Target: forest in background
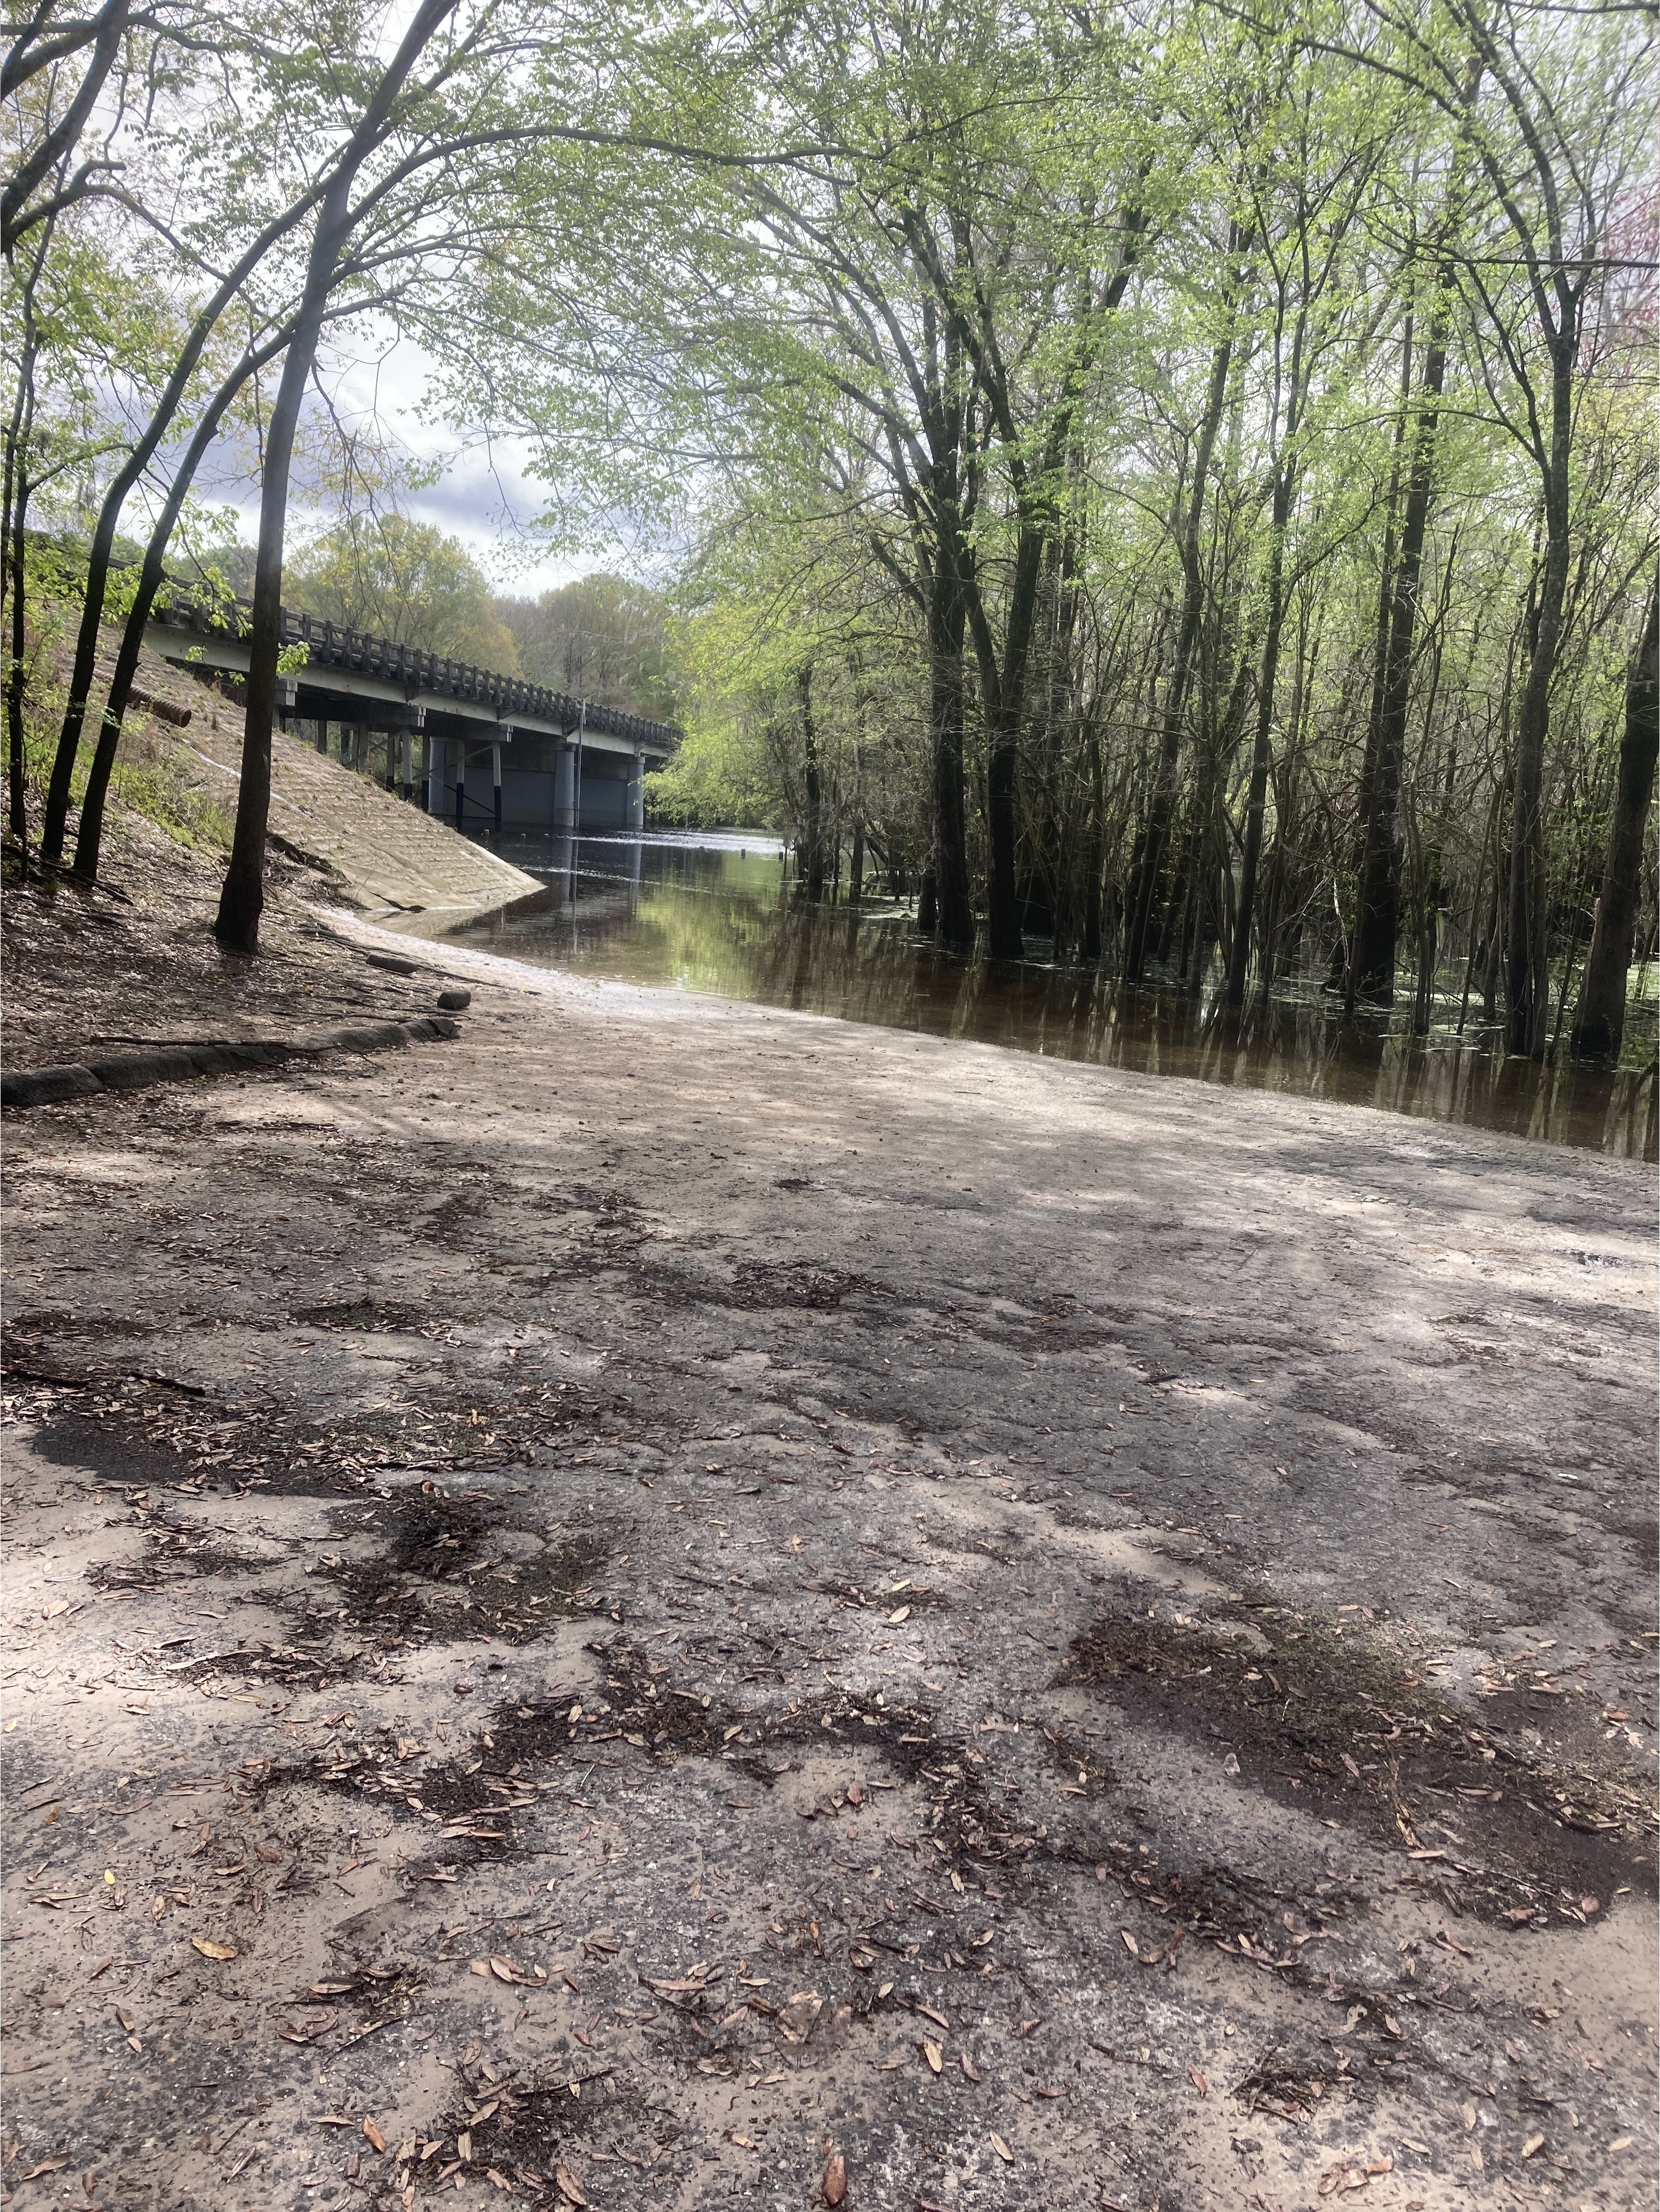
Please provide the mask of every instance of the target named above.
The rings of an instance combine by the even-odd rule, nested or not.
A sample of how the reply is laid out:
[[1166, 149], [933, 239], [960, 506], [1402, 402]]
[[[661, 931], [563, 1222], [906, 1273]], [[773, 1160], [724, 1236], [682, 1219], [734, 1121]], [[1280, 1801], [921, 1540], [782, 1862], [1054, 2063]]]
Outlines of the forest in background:
[[[86, 732], [86, 637], [210, 538], [192, 481], [208, 452], [261, 486], [243, 802], [221, 926], [227, 942], [257, 943], [260, 743], [269, 746], [276, 595], [396, 634], [425, 591], [461, 651], [570, 688], [677, 710], [689, 734], [654, 793], [668, 817], [780, 821], [794, 836], [807, 900], [875, 869], [946, 944], [1016, 958], [1035, 940], [1061, 957], [1231, 1000], [1293, 981], [1436, 1019], [1497, 1018], [1511, 1052], [1618, 1050], [1631, 963], [1655, 953], [1655, 112], [1651, 10], [1469, 0], [1344, 0], [1289, 6], [648, 6], [630, 12], [456, 5], [308, 14], [112, 3], [84, 20], [42, 10], [15, 27], [5, 85], [14, 162], [3, 210], [13, 386], [5, 459], [9, 794], [14, 836], [95, 865], [100, 758], [118, 750], [121, 700]], [[342, 506], [283, 562], [290, 495], [350, 479], [346, 369], [398, 340], [421, 351], [424, 416], [463, 440], [515, 440], [547, 490], [550, 544], [627, 534], [667, 598], [606, 578], [529, 603], [495, 598], [426, 526]], [[43, 678], [44, 610], [69, 601], [66, 696]], [[99, 576], [116, 527], [149, 534], [142, 567]]]

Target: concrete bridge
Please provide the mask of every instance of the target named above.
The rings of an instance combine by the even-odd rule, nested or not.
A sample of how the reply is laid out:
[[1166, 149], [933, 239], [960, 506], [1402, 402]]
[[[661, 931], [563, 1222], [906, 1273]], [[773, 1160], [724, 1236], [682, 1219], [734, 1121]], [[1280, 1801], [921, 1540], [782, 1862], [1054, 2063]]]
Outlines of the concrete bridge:
[[[543, 835], [642, 827], [644, 771], [672, 753], [681, 735], [677, 728], [284, 608], [282, 616], [282, 644], [306, 649], [305, 665], [279, 679], [278, 711], [284, 728], [466, 833]], [[204, 672], [246, 673], [246, 606], [182, 590], [156, 605], [145, 643], [169, 662]]]

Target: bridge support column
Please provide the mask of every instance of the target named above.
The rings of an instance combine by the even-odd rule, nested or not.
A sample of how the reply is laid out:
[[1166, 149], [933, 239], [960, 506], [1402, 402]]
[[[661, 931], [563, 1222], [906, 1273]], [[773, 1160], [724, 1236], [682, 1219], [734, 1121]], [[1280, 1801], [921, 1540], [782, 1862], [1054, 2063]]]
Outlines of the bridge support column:
[[644, 756], [642, 747], [636, 747], [632, 761], [627, 797], [626, 811], [627, 828], [636, 830], [643, 829], [644, 795], [643, 792]]
[[494, 831], [499, 840], [502, 827], [502, 746], [495, 743], [490, 749], [491, 756]]
[[426, 777], [423, 793], [423, 809], [430, 814], [438, 815], [442, 812], [446, 769], [447, 740], [429, 732], [426, 738]]
[[572, 832], [576, 827], [576, 755], [575, 746], [562, 739], [559, 742], [555, 756], [554, 778], [553, 827], [556, 832]]
[[410, 797], [413, 783], [413, 745], [411, 732], [404, 729], [398, 739], [398, 757], [396, 788], [399, 796], [406, 800]]

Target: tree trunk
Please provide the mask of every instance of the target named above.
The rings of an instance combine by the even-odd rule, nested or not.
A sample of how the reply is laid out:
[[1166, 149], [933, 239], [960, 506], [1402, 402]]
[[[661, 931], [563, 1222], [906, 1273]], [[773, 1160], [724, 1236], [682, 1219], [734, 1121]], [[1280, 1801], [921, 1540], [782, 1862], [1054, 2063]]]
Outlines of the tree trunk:
[[1160, 741], [1147, 821], [1131, 897], [1124, 966], [1128, 980], [1139, 980], [1145, 964], [1150, 925], [1179, 793], [1178, 769], [1187, 694], [1193, 670], [1202, 611], [1202, 574], [1199, 559], [1199, 538], [1206, 489], [1214, 444], [1225, 405], [1232, 350], [1231, 331], [1213, 348], [1210, 380], [1195, 450], [1195, 474], [1177, 548], [1183, 568], [1183, 595], [1175, 659], [1164, 706]]
[[802, 895], [810, 904], [823, 899], [824, 886], [824, 860], [822, 781], [812, 701], [812, 667], [809, 662], [798, 670], [796, 680], [802, 721], [806, 802], [804, 869], [801, 875]]
[[956, 544], [940, 546], [929, 604], [930, 707], [933, 828], [934, 928], [946, 943], [963, 950], [973, 946], [975, 933], [968, 878], [964, 763], [965, 697], [964, 657], [966, 616]]
[[[1025, 716], [1028, 673], [1045, 548], [1049, 542], [1053, 504], [1043, 486], [1028, 493], [1029, 511], [1020, 527], [1000, 670], [976, 594], [975, 629], [988, 708], [988, 820], [989, 854], [988, 894], [989, 951], [994, 958], [1019, 960], [1024, 953], [1016, 866], [1016, 798], [1019, 736]], [[1046, 463], [1042, 471], [1045, 482], [1052, 469]]]
[[1399, 927], [1401, 852], [1398, 813], [1424, 546], [1433, 490], [1435, 450], [1447, 358], [1452, 293], [1450, 271], [1441, 273], [1419, 391], [1419, 404], [1398, 556], [1394, 571], [1377, 732], [1364, 830], [1364, 842], [1348, 995], [1392, 1003]]
[[304, 390], [311, 372], [340, 254], [351, 226], [350, 192], [359, 170], [386, 125], [399, 89], [455, 0], [423, 0], [337, 167], [319, 211], [301, 299], [266, 434], [249, 655], [240, 781], [232, 849], [215, 925], [215, 935], [226, 947], [251, 954], [258, 951], [271, 782], [271, 745], [280, 654], [281, 596], [287, 497], [295, 435]]
[[1547, 956], [1548, 895], [1542, 794], [1544, 757], [1548, 726], [1551, 684], [1556, 664], [1570, 559], [1566, 452], [1569, 392], [1561, 391], [1558, 407], [1563, 467], [1547, 491], [1547, 540], [1544, 553], [1535, 647], [1518, 716], [1512, 807], [1505, 946], [1506, 1046], [1512, 1054], [1538, 1057], [1542, 1054], [1550, 1000]]
[[[266, 228], [248, 247], [195, 319], [149, 422], [106, 493], [93, 533], [67, 702], [56, 749], [43, 817], [42, 852], [54, 861], [61, 856], [73, 777], [95, 664], [114, 538], [125, 502], [170, 428], [218, 320], [271, 246], [299, 225], [317, 195], [310, 190]], [[344, 197], [385, 119], [391, 96], [370, 110], [374, 120], [360, 130], [324, 201], [325, 209]], [[433, 18], [421, 43], [454, 1], [429, 0], [423, 15]], [[398, 81], [417, 58], [410, 51]], [[319, 214], [319, 235], [325, 217]]]
[[260, 518], [251, 625], [240, 770], [232, 848], [215, 923], [215, 936], [226, 948], [252, 955], [258, 948], [280, 652], [281, 599], [287, 498], [295, 433], [322, 324], [323, 313], [344, 234], [326, 205], [314, 240], [302, 308], [289, 347], [265, 442]]
[[1628, 971], [1632, 956], [1639, 869], [1660, 746], [1660, 573], [1657, 574], [1649, 593], [1645, 626], [1627, 674], [1625, 726], [1620, 747], [1602, 889], [1571, 1041], [1571, 1050], [1579, 1059], [1616, 1058], [1622, 1041]]
[[280, 352], [290, 333], [283, 331], [244, 357], [221, 387], [199, 422], [173, 474], [167, 499], [147, 544], [137, 594], [125, 622], [81, 807], [74, 870], [76, 875], [95, 878], [100, 868], [102, 830], [108, 785], [113, 769], [150, 610], [163, 580], [166, 550], [199, 465], [232, 402], [257, 369]]
[[26, 289], [24, 301], [25, 331], [19, 364], [17, 396], [7, 432], [4, 461], [4, 514], [7, 537], [0, 557], [3, 561], [9, 632], [4, 684], [9, 827], [22, 852], [25, 875], [28, 867], [24, 706], [27, 671], [27, 519], [30, 485], [27, 471], [28, 441], [33, 425], [35, 368], [40, 341], [33, 324], [32, 282]]
[[1243, 1005], [1270, 761], [1275, 687], [1284, 617], [1284, 547], [1293, 486], [1292, 465], [1282, 467], [1274, 491], [1266, 618], [1256, 726], [1249, 787], [1240, 878], [1226, 989], [1227, 1004], [1237, 1008]]
[[1403, 337], [1401, 384], [1386, 501], [1378, 596], [1372, 693], [1358, 788], [1353, 864], [1358, 882], [1363, 866], [1365, 830], [1371, 805], [1384, 698], [1397, 535], [1401, 459], [1410, 411], [1410, 391], [1414, 323], [1410, 313], [1407, 315]]

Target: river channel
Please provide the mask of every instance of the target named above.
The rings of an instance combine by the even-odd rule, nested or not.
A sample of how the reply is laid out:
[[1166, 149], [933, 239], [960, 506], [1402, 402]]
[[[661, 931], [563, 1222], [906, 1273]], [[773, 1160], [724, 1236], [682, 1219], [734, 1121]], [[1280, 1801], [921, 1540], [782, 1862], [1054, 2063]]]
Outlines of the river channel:
[[885, 902], [806, 908], [787, 896], [781, 848], [763, 833], [699, 832], [504, 844], [502, 854], [546, 883], [545, 894], [459, 930], [451, 941], [581, 975], [692, 991], [1134, 1070], [1363, 1105], [1431, 1121], [1460, 1122], [1625, 1157], [1656, 1159], [1657, 1131], [1654, 1008], [1636, 1009], [1627, 1058], [1646, 1054], [1646, 1064], [1608, 1073], [1504, 1057], [1495, 1030], [1480, 1025], [1478, 998], [1458, 1035], [1459, 995], [1440, 1001], [1430, 1036], [1414, 1038], [1406, 1016], [1342, 1018], [1316, 990], [1280, 993], [1237, 1016], [1205, 998], [1133, 989], [1109, 975], [1031, 959], [1017, 963], [949, 957], [917, 935], [909, 909]]

